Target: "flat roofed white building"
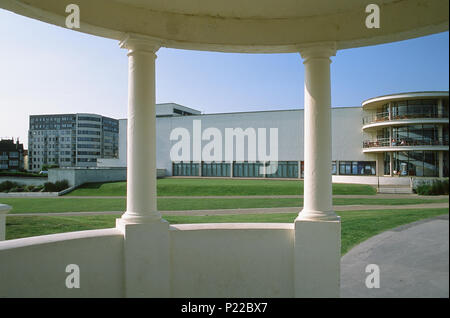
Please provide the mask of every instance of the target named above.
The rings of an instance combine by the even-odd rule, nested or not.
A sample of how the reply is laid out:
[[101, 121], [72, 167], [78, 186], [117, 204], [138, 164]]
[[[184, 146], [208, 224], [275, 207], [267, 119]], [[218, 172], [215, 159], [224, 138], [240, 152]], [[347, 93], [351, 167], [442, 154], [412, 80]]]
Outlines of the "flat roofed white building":
[[[448, 177], [448, 92], [415, 92], [376, 97], [363, 102], [361, 106], [332, 108], [332, 167], [333, 175], [348, 176], [387, 176]], [[250, 163], [248, 137], [245, 137], [244, 160], [238, 160], [234, 152], [232, 162], [225, 160], [225, 141], [226, 129], [253, 129], [257, 141], [259, 137], [258, 129], [266, 129], [266, 151], [270, 148], [270, 128], [276, 128], [278, 132], [278, 164], [280, 171], [272, 175], [266, 173], [265, 177], [290, 178], [302, 178], [304, 166], [304, 109], [207, 114], [176, 104], [157, 104], [156, 108], [157, 118], [157, 169], [165, 169], [167, 176], [240, 177], [264, 177], [264, 173], [257, 172], [263, 164], [260, 159]], [[219, 129], [221, 136], [221, 160], [205, 160], [204, 153], [200, 159], [194, 157], [194, 148], [199, 145], [202, 151], [211, 140], [201, 140], [202, 136], [194, 131], [194, 124], [201, 134], [209, 128]], [[171, 150], [181, 139], [171, 140], [170, 135], [176, 128], [185, 129], [189, 137], [189, 160], [176, 160], [171, 157]], [[126, 118], [120, 124], [120, 159], [99, 160], [99, 166], [126, 166], [126, 151], [122, 151], [126, 146]], [[190, 113], [181, 115], [174, 112], [175, 106], [179, 109], [189, 110]]]

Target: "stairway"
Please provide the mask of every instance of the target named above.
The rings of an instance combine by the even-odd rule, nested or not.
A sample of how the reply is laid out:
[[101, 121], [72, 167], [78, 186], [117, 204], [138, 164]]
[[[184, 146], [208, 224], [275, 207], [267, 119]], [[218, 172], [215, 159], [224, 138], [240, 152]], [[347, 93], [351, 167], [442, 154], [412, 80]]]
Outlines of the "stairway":
[[390, 186], [382, 185], [384, 186], [379, 186], [381, 187], [377, 189], [377, 193], [392, 194], [411, 194], [413, 193], [413, 189], [409, 186], [395, 185], [397, 186]]

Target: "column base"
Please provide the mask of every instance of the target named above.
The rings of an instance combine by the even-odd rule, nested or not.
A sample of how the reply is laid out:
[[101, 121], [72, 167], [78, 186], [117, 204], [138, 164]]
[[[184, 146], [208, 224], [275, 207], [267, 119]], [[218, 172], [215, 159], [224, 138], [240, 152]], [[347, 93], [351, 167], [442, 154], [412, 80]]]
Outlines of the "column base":
[[337, 298], [340, 294], [340, 271], [341, 227], [340, 218], [336, 216], [332, 219], [330, 215], [329, 220], [321, 220], [299, 217], [295, 221], [294, 278], [295, 297], [306, 298]]
[[300, 221], [340, 221], [340, 217], [336, 215], [334, 211], [323, 211], [309, 210], [303, 209], [299, 214], [296, 219], [295, 222]]
[[116, 219], [116, 227], [124, 234], [124, 277], [125, 297], [150, 297], [165, 298], [170, 297], [170, 246], [169, 223], [162, 219], [148, 223], [131, 223], [126, 219]]
[[130, 224], [143, 224], [157, 222], [161, 220], [162, 220], [161, 214], [158, 212], [155, 214], [149, 215], [144, 216], [140, 213], [131, 212], [127, 211], [122, 216], [120, 220], [121, 220], [125, 223]]

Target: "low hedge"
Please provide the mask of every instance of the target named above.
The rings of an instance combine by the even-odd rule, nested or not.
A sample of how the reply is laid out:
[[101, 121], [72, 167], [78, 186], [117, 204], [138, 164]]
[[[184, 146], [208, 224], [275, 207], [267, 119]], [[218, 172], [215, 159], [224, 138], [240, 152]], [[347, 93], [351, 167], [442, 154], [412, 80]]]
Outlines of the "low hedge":
[[0, 183], [0, 192], [9, 192], [11, 189], [16, 188], [22, 186], [19, 183], [10, 181], [5, 181]]
[[415, 190], [416, 193], [420, 195], [448, 195], [449, 193], [449, 180], [435, 180], [430, 184], [422, 184], [418, 186]]
[[69, 188], [69, 184], [67, 180], [61, 180], [63, 181], [58, 181], [54, 183], [50, 182], [48, 182], [44, 183], [44, 192], [59, 192], [68, 188]]
[[0, 184], [0, 192], [43, 192], [59, 192], [68, 188], [69, 188], [69, 184], [67, 180], [61, 180], [63, 181], [58, 181], [54, 183], [50, 182], [47, 182], [43, 185], [37, 185], [39, 186], [31, 185], [25, 185], [10, 181], [5, 181]]

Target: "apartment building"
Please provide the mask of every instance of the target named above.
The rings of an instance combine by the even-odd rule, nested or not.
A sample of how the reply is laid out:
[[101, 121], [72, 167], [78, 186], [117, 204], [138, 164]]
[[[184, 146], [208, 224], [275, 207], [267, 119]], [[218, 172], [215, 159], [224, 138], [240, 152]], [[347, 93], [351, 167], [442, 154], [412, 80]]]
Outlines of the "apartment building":
[[0, 139], [0, 171], [17, 171], [24, 170], [24, 149], [23, 144], [19, 143], [18, 138], [15, 143], [13, 139]]
[[44, 165], [50, 166], [67, 167], [93, 167], [97, 166], [97, 158], [118, 158], [118, 142], [119, 124], [118, 120], [95, 114], [76, 113], [78, 114], [71, 114], [31, 115], [29, 123], [29, 145], [28, 152], [29, 170], [34, 171], [40, 171]]

